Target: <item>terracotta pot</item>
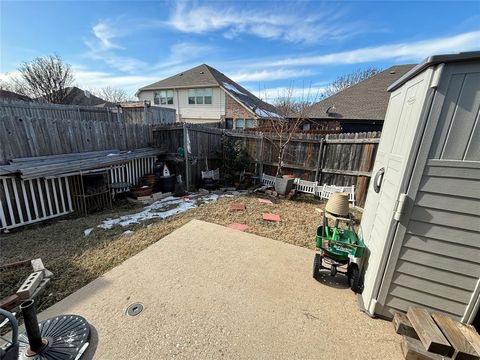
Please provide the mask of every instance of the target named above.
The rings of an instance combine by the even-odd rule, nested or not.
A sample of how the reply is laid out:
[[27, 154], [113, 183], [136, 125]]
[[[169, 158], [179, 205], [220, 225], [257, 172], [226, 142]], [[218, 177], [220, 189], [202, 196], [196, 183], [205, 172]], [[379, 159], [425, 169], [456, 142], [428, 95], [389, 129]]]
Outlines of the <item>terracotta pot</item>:
[[145, 186], [136, 187], [132, 187], [130, 190], [131, 194], [136, 198], [144, 196], [149, 196], [151, 195], [153, 191], [153, 187], [152, 186], [144, 185]]

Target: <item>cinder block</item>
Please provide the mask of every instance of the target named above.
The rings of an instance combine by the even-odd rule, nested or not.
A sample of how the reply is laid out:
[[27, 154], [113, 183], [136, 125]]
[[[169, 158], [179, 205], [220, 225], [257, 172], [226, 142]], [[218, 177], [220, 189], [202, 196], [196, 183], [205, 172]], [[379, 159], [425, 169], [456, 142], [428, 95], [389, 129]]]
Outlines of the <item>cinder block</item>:
[[43, 271], [45, 268], [43, 263], [41, 259], [42, 258], [39, 258], [31, 260], [31, 262], [34, 272], [41, 271]]
[[35, 298], [42, 293], [49, 284], [49, 283], [51, 279], [49, 278], [44, 278], [39, 284], [38, 286], [32, 295], [31, 298]]
[[27, 299], [31, 297], [38, 286], [43, 279], [44, 275], [43, 271], [36, 271], [38, 272], [31, 273], [19, 289], [16, 294], [22, 299]]
[[154, 201], [157, 201], [170, 196], [173, 194], [170, 192], [165, 193], [157, 192], [152, 194], [152, 197]]

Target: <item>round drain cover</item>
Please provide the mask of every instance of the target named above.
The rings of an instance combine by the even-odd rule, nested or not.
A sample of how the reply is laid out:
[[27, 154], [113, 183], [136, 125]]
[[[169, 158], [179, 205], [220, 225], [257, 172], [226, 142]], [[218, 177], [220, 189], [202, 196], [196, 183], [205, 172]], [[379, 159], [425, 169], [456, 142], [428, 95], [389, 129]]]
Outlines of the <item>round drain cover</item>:
[[141, 303], [132, 303], [127, 309], [126, 313], [130, 316], [135, 316], [139, 314], [143, 311], [144, 307]]

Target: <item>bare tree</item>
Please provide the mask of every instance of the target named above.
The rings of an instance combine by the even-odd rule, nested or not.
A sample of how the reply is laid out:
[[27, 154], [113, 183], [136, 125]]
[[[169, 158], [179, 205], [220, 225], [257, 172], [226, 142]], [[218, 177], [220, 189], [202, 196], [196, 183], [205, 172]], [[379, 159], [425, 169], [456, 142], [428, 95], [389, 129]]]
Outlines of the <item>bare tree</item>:
[[266, 137], [274, 146], [278, 152], [277, 160], [278, 164], [276, 175], [278, 178], [282, 173], [287, 147], [296, 133], [298, 133], [301, 125], [308, 120], [307, 109], [315, 100], [309, 91], [303, 91], [301, 98], [294, 96], [293, 88], [289, 88], [284, 91], [274, 102], [277, 109], [277, 116], [272, 116], [268, 122], [272, 131], [273, 137], [266, 135]]
[[331, 83], [327, 86], [325, 91], [321, 96], [325, 98], [335, 94], [351, 86], [369, 78], [382, 71], [381, 69], [370, 67], [365, 69], [356, 69], [350, 73], [339, 76]]
[[115, 103], [125, 102], [130, 100], [130, 97], [126, 91], [126, 90], [119, 88], [114, 88], [109, 86], [99, 89], [95, 89], [90, 91], [90, 92], [108, 102]]
[[30, 62], [26, 62], [21, 65], [19, 69], [20, 73], [20, 78], [13, 80], [17, 83], [17, 87], [21, 93], [41, 101], [60, 104], [64, 102], [68, 92], [68, 87], [72, 85], [74, 81], [73, 73], [69, 64], [64, 63], [58, 55], [50, 55], [43, 57], [37, 57]]

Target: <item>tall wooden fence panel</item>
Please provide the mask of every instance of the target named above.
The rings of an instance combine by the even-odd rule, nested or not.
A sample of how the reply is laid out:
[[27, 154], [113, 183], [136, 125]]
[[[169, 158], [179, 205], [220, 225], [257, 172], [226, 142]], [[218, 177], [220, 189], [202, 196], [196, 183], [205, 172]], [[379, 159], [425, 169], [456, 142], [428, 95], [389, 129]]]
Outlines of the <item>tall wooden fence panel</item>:
[[20, 117], [8, 115], [10, 116], [0, 116], [0, 164], [5, 164], [12, 158], [38, 156], [113, 149], [126, 150], [151, 146], [153, 141], [152, 134], [152, 125], [115, 122], [56, 119]]
[[137, 124], [173, 124], [176, 120], [176, 113], [175, 109], [154, 106], [144, 107], [126, 107], [122, 108], [118, 107], [103, 107], [87, 106], [67, 105], [43, 103], [14, 101], [0, 101], [0, 116], [7, 115], [22, 117], [48, 118], [61, 120], [65, 119], [83, 121], [92, 121], [121, 122]]

